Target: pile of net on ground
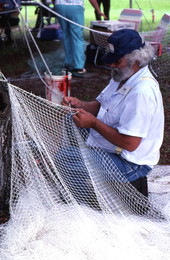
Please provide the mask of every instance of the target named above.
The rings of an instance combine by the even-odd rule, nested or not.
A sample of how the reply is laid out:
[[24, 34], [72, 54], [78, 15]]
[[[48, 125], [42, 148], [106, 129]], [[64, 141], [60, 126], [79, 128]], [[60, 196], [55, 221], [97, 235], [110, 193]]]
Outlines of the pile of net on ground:
[[160, 85], [160, 89], [162, 94], [164, 103], [165, 118], [165, 122], [164, 141], [161, 150], [161, 157], [160, 164], [169, 164], [170, 153], [170, 149], [169, 145], [170, 139], [169, 131], [170, 127], [170, 101], [169, 103], [170, 95], [170, 76], [169, 78], [170, 72], [170, 26], [169, 26], [166, 34], [163, 40], [162, 45], [162, 55], [156, 58], [152, 63], [152, 64], [153, 69], [157, 75], [157, 79]]
[[[11, 182], [10, 211], [10, 220], [0, 227], [0, 255], [2, 260], [36, 259], [45, 260], [49, 259], [100, 260], [122, 259], [126, 258], [133, 259], [162, 260], [169, 259], [170, 251], [169, 247], [170, 233], [170, 205], [169, 201], [170, 195], [168, 189], [162, 198], [154, 194], [147, 199], [133, 188], [119, 171], [105, 152], [98, 148], [91, 148], [86, 145], [88, 131], [77, 128], [72, 120], [73, 109], [58, 105], [20, 89], [12, 85], [8, 84], [11, 105], [12, 123], [12, 159]], [[154, 177], [151, 184], [154, 191]], [[159, 180], [159, 169], [156, 174]]]

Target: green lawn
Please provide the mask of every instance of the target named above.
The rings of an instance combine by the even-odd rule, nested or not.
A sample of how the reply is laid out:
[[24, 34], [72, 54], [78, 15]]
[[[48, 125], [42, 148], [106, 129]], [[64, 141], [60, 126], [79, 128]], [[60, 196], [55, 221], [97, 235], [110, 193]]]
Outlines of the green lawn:
[[[170, 13], [170, 0], [161, 0], [163, 1], [157, 0], [140, 0], [136, 1], [132, 0], [132, 7], [135, 9], [140, 9], [142, 10], [144, 14], [142, 20], [142, 29], [143, 31], [148, 30], [146, 31], [150, 30], [150, 27], [154, 29], [155, 29], [160, 20], [164, 13]], [[119, 16], [122, 9], [131, 7], [130, 6], [130, 1], [128, 0], [121, 0], [117, 1], [115, 0], [111, 0], [110, 16], [110, 20], [117, 20]], [[90, 26], [90, 21], [95, 20], [94, 11], [89, 1], [85, 0], [85, 22], [86, 26]], [[151, 10], [154, 9], [155, 15], [155, 23], [152, 23], [152, 15]]]
[[[162, 16], [165, 12], [170, 13], [170, 0], [161, 0], [163, 1], [157, 0], [140, 0], [136, 1], [132, 0], [132, 6], [135, 10], [141, 8], [144, 14], [142, 20], [142, 26], [139, 30], [146, 31], [147, 31], [151, 29], [155, 29], [160, 20]], [[119, 16], [122, 9], [131, 7], [130, 6], [130, 1], [128, 0], [122, 0], [118, 1], [114, 0], [111, 0], [110, 19], [111, 20], [117, 20]], [[94, 21], [95, 19], [94, 10], [89, 1], [85, 0], [85, 26], [89, 27], [90, 25], [90, 21]], [[28, 17], [28, 23], [30, 27], [34, 27], [35, 23], [36, 15], [34, 14], [35, 8], [36, 7], [27, 7]], [[155, 11], [155, 23], [152, 22], [152, 15], [151, 10], [154, 9]], [[25, 18], [25, 7], [23, 7], [22, 10], [23, 17]]]

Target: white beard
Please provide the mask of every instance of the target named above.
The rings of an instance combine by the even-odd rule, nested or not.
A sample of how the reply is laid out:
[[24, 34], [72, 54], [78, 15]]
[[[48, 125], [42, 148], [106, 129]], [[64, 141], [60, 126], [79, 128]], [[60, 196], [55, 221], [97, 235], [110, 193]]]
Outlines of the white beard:
[[129, 78], [132, 74], [133, 76], [134, 70], [133, 72], [132, 66], [126, 66], [126, 67], [122, 69], [118, 68], [113, 68], [111, 73], [113, 80], [117, 81], [115, 82], [120, 82], [124, 80]]

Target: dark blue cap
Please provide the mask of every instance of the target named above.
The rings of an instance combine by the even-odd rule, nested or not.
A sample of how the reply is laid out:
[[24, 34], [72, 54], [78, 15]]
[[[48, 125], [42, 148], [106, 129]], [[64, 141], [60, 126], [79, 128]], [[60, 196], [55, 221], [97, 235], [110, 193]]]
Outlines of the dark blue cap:
[[142, 39], [138, 32], [134, 30], [130, 29], [122, 29], [115, 32], [110, 36], [109, 37], [107, 41], [108, 41], [109, 47], [109, 52], [102, 57], [102, 61], [107, 64], [111, 64], [117, 61], [125, 55], [130, 53], [135, 50], [142, 48], [146, 45], [142, 41]]

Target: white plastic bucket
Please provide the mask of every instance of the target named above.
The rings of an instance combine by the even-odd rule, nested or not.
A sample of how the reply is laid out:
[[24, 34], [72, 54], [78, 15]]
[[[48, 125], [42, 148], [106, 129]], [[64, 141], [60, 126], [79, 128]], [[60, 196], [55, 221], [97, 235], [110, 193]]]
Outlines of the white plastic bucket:
[[67, 76], [66, 73], [66, 71], [64, 69], [62, 72], [62, 75], [54, 75], [46, 73], [45, 72], [44, 77], [45, 81], [48, 86], [48, 88], [46, 85], [46, 99], [55, 103], [60, 104], [64, 96], [70, 96], [70, 91], [72, 75], [69, 71]]

